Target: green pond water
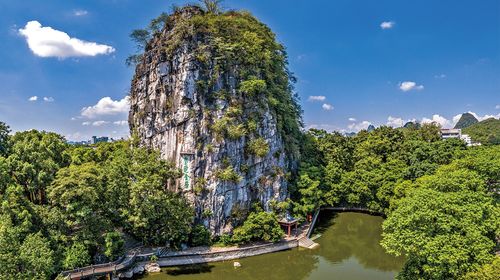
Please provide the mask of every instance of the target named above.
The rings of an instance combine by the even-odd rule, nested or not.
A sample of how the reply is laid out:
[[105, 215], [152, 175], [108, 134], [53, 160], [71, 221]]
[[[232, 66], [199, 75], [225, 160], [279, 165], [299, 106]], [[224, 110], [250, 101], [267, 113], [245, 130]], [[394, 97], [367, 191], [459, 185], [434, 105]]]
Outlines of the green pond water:
[[240, 262], [243, 267], [233, 268], [233, 261], [187, 266], [166, 268], [160, 273], [145, 276], [139, 279], [148, 280], [164, 280], [168, 279], [189, 280], [209, 280], [232, 279], [242, 280], [269, 279], [340, 279], [344, 280], [355, 279], [369, 279], [373, 280], [386, 279], [393, 279], [404, 263], [404, 259], [394, 257], [385, 253], [384, 249], [379, 244], [381, 237], [381, 228], [382, 218], [358, 213], [343, 213], [337, 214], [325, 210], [320, 217], [320, 221], [313, 235], [322, 234], [319, 238], [314, 241], [321, 245], [314, 250], [298, 248], [286, 251], [235, 260]]

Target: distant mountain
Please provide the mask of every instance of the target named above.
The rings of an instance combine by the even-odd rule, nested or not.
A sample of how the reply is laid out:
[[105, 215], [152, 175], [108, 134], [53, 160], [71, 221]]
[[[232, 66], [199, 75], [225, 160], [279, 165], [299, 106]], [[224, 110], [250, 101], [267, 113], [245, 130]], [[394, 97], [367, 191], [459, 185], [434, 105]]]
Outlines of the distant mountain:
[[370, 132], [374, 130], [375, 130], [375, 126], [374, 126], [371, 124], [370, 124], [367, 129], [368, 132]]
[[457, 129], [463, 129], [475, 124], [479, 122], [478, 121], [472, 114], [468, 113], [463, 113], [465, 114], [462, 114], [458, 122], [457, 123], [454, 128]]
[[473, 141], [478, 142], [482, 144], [500, 144], [500, 120], [493, 118], [489, 118], [465, 128], [461, 131], [465, 134], [468, 134], [472, 139]]
[[408, 121], [410, 122], [405, 123], [403, 127], [405, 128], [409, 128], [418, 129], [421, 127], [420, 123], [416, 122]]

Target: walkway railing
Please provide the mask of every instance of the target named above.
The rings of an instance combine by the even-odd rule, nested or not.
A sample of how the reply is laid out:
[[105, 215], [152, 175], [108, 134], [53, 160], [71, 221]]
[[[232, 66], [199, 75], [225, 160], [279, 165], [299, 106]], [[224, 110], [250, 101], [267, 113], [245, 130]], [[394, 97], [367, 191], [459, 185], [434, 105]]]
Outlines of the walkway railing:
[[71, 270], [61, 272], [60, 274], [65, 277], [69, 277], [69, 279], [77, 278], [90, 277], [111, 273], [115, 273], [122, 270], [127, 269], [134, 263], [137, 257], [137, 253], [135, 251], [132, 256], [124, 256], [113, 262], [102, 264], [96, 265], [92, 265]]
[[308, 238], [310, 238], [311, 234], [312, 234], [313, 230], [314, 227], [318, 217], [321, 209], [317, 209], [314, 215], [308, 230], [306, 236]]

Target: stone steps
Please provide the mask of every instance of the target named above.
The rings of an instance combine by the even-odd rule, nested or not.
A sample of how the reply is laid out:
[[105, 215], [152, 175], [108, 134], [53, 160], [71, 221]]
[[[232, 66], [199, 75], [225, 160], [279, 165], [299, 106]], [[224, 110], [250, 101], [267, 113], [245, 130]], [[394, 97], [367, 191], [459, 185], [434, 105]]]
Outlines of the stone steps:
[[314, 242], [310, 239], [304, 236], [305, 237], [300, 238], [298, 241], [299, 246], [305, 248], [312, 249], [320, 245]]

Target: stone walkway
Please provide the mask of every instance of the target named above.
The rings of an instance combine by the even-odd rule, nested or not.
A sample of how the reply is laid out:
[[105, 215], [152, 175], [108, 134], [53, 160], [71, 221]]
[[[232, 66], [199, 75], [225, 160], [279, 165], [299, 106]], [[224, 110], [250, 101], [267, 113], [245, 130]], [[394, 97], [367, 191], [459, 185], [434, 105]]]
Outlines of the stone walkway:
[[299, 226], [295, 235], [285, 237], [283, 240], [277, 243], [261, 242], [256, 242], [239, 246], [231, 246], [223, 247], [207, 246], [193, 247], [178, 251], [173, 251], [164, 247], [140, 247], [129, 250], [125, 256], [120, 261], [104, 264], [85, 267], [69, 271], [62, 272], [61, 274], [69, 279], [74, 279], [89, 278], [97, 276], [121, 272], [134, 269], [136, 262], [140, 265], [144, 265], [152, 255], [156, 255], [160, 257], [158, 263], [162, 266], [172, 266], [219, 261], [240, 258], [284, 250], [299, 246], [313, 249], [317, 244], [308, 239], [309, 225], [311, 225], [306, 223]]

